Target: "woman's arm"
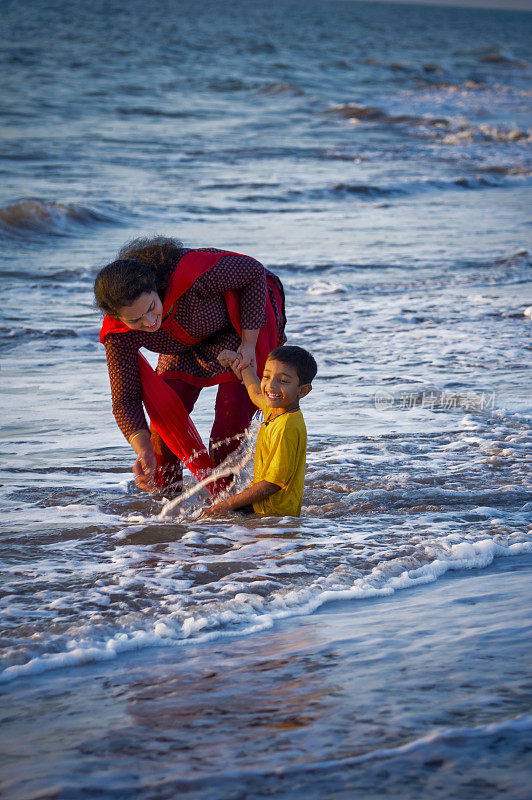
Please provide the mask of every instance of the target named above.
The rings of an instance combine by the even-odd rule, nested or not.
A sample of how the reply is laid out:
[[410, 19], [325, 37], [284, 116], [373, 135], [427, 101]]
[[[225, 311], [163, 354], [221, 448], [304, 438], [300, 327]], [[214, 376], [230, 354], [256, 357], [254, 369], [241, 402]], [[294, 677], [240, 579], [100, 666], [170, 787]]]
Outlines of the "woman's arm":
[[142, 390], [138, 364], [138, 350], [141, 345], [140, 340], [141, 334], [132, 331], [127, 333], [109, 334], [105, 339], [105, 345], [110, 383], [113, 413], [118, 426], [127, 440], [130, 441], [132, 436], [142, 430], [149, 431], [142, 405]]
[[219, 362], [226, 368], [231, 368], [236, 376], [244, 383], [251, 401], [259, 408], [263, 411], [263, 400], [260, 381], [254, 368], [250, 366], [243, 367], [241, 357], [239, 353], [228, 350], [223, 350], [218, 356]]
[[256, 369], [256, 355], [255, 353], [257, 341], [260, 329], [242, 329], [242, 341], [237, 351], [241, 358], [241, 367], [252, 367]]
[[[109, 334], [105, 339], [106, 352], [111, 388], [113, 411], [117, 424], [137, 455], [133, 468], [136, 485], [145, 491], [154, 491], [153, 480], [156, 462], [149, 431], [142, 404], [142, 389], [138, 364], [138, 348], [144, 345], [156, 352], [164, 352], [174, 348], [174, 344], [168, 334], [159, 331], [153, 334], [132, 331], [118, 334]], [[176, 342], [175, 350], [183, 349], [182, 345]]]
[[132, 330], [127, 332], [107, 335], [104, 341], [111, 389], [113, 412], [117, 423], [125, 438], [130, 442], [133, 435], [148, 428], [142, 405], [142, 389], [138, 364], [138, 349], [144, 347], [156, 353], [164, 354], [171, 357], [181, 355], [187, 348], [162, 329], [154, 333], [147, 333]]

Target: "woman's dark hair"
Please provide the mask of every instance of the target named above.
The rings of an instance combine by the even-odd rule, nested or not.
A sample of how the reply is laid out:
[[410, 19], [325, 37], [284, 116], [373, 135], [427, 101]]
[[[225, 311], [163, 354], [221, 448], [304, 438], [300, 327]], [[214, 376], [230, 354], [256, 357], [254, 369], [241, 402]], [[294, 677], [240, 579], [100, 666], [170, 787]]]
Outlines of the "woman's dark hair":
[[286, 345], [278, 347], [269, 353], [268, 360], [275, 360], [292, 367], [296, 370], [300, 384], [310, 384], [317, 373], [317, 365], [313, 356], [306, 350], [298, 346]]
[[132, 240], [119, 251], [117, 260], [102, 268], [96, 278], [94, 287], [96, 303], [102, 311], [116, 317], [120, 308], [131, 304], [142, 294], [156, 291], [163, 301], [169, 277], [181, 256], [183, 246], [180, 241], [164, 237], [155, 237]]

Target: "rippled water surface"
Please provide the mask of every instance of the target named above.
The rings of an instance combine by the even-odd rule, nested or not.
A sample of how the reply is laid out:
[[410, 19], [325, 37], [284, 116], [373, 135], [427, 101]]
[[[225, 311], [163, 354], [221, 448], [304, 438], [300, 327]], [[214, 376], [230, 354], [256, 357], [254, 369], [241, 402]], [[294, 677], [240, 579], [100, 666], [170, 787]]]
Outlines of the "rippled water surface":
[[[344, 764], [347, 776], [364, 754], [392, 747], [388, 769], [396, 777], [405, 769], [402, 747], [433, 747], [438, 728], [437, 759], [467, 770], [501, 740], [500, 776], [521, 768], [530, 688], [524, 684], [526, 603], [516, 576], [513, 615], [500, 576], [520, 574], [532, 549], [530, 471], [531, 242], [530, 221], [530, 14], [351, 2], [215, 2], [95, 3], [75, 10], [63, 2], [5, 3], [0, 95], [5, 114], [0, 172], [1, 275], [0, 378], [4, 397], [1, 464], [2, 674], [6, 717], [15, 738], [24, 741], [42, 703], [44, 727], [59, 723], [52, 744], [42, 750], [33, 788], [25, 787], [11, 750], [4, 760], [14, 798], [58, 784], [56, 797], [78, 797], [60, 757], [72, 733], [67, 721], [73, 713], [85, 729], [97, 717], [83, 688], [95, 678], [121, 688], [132, 669], [143, 707], [161, 708], [172, 693], [189, 692], [201, 709], [190, 741], [153, 746], [175, 781], [188, 775], [185, 789], [202, 797], [230, 797], [245, 784], [246, 797], [276, 796], [263, 776], [274, 768], [288, 775], [299, 763], [323, 771], [318, 796], [344, 797], [323, 763]], [[313, 391], [303, 404], [310, 439], [302, 519], [197, 519], [208, 498], [188, 479], [191, 494], [174, 508], [138, 493], [131, 482], [132, 452], [114, 424], [91, 287], [96, 272], [130, 237], [153, 233], [173, 234], [188, 245], [225, 247], [255, 256], [280, 276], [286, 288], [289, 341], [311, 349], [320, 365]], [[335, 669], [371, 645], [381, 603], [390, 642], [415, 612], [405, 597], [438, 614], [444, 585], [452, 585], [458, 605], [470, 595], [479, 627], [488, 625], [490, 584], [497, 612], [515, 634], [492, 652], [509, 670], [503, 689], [488, 699], [489, 673], [451, 639], [434, 644], [466, 660], [461, 681], [477, 683], [467, 712], [438, 717], [444, 700], [437, 679], [428, 690], [418, 670], [408, 696], [435, 713], [409, 715], [399, 687], [382, 666], [377, 679], [390, 684], [398, 716], [384, 713], [377, 725], [353, 731], [345, 718], [320, 728], [307, 708], [329, 703], [335, 688], [324, 679], [329, 644], [308, 642], [308, 626], [326, 619], [331, 600], [347, 601], [345, 616], [333, 622], [345, 639], [352, 615], [368, 614]], [[302, 724], [279, 718], [288, 739], [271, 738], [271, 761], [258, 762], [254, 743], [262, 729], [235, 698], [238, 686], [252, 705], [257, 652], [278, 654], [269, 666], [282, 685], [319, 679], [299, 703], [289, 691], [279, 702], [297, 705]], [[103, 690], [93, 701], [102, 711], [101, 745], [79, 745], [78, 760], [88, 771], [104, 764], [116, 712], [132, 753], [150, 737], [117, 705], [118, 687], [112, 703]], [[158, 797], [150, 770], [125, 778], [121, 766], [95, 789], [102, 796]], [[236, 738], [225, 759], [204, 749], [225, 715], [223, 697], [232, 698], [229, 730], [241, 727], [255, 755], [246, 759]], [[238, 679], [216, 687], [214, 708], [205, 706], [209, 667], [217, 674], [224, 664]], [[206, 437], [215, 394], [204, 391], [193, 416]], [[426, 775], [409, 761], [410, 778], [399, 782], [405, 797], [418, 797]], [[254, 431], [241, 459], [240, 486], [250, 480]], [[193, 782], [224, 772], [219, 795]], [[426, 630], [421, 623], [410, 632], [412, 651], [422, 650]], [[179, 771], [188, 747], [197, 757], [196, 772]], [[462, 728], [467, 739], [460, 756], [448, 743]], [[471, 569], [485, 577], [478, 597], [468, 582]], [[205, 678], [187, 683], [196, 658]], [[190, 711], [178, 703], [173, 719], [182, 722]], [[294, 778], [302, 797], [309, 787]], [[263, 697], [263, 718], [272, 712]], [[468, 626], [459, 615], [456, 632]]]

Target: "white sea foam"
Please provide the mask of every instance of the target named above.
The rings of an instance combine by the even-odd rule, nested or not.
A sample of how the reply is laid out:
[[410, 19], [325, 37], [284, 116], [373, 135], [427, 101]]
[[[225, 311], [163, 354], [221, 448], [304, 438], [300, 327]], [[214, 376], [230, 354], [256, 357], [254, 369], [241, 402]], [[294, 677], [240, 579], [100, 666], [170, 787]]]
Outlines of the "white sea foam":
[[312, 283], [307, 290], [308, 294], [318, 296], [333, 294], [341, 294], [346, 292], [347, 288], [341, 284], [330, 280], [317, 280]]
[[[475, 542], [460, 541], [458, 535], [451, 535], [445, 540], [423, 544], [416, 554], [407, 559], [397, 558], [377, 564], [370, 572], [346, 583], [344, 574], [333, 571], [328, 578], [319, 578], [303, 588], [275, 589], [266, 597], [251, 591], [243, 591], [241, 583], [226, 585], [227, 598], [214, 602], [203, 602], [200, 613], [194, 612], [194, 605], [187, 611], [180, 593], [189, 589], [190, 581], [180, 580], [181, 566], [174, 564], [167, 565], [167, 573], [158, 575], [156, 581], [143, 581], [143, 589], [159, 593], [164, 599], [155, 619], [143, 629], [125, 628], [104, 639], [100, 639], [97, 628], [92, 634], [86, 629], [89, 638], [73, 639], [67, 652], [42, 653], [23, 664], [9, 665], [0, 675], [0, 683], [54, 669], [75, 666], [101, 660], [108, 660], [128, 651], [155, 646], [178, 646], [187, 640], [206, 641], [220, 637], [249, 634], [272, 627], [277, 620], [296, 615], [312, 613], [324, 604], [338, 600], [361, 600], [392, 595], [398, 591], [435, 581], [450, 571], [481, 569], [490, 565], [497, 556], [513, 556], [532, 553], [532, 541], [498, 542], [489, 537]], [[267, 571], [271, 576], [311, 572], [297, 558], [289, 565], [273, 567]], [[103, 608], [108, 607], [110, 590], [99, 589], [90, 596], [84, 596], [84, 602]], [[49, 607], [55, 609], [65, 608], [76, 602], [75, 596], [66, 596], [53, 601]], [[251, 558], [257, 550], [257, 544], [238, 548], [238, 559]], [[138, 563], [144, 556], [139, 553], [129, 553], [125, 564]], [[194, 566], [195, 573], [208, 573], [211, 567], [198, 561]], [[202, 544], [201, 535], [182, 537], [187, 544]], [[134, 585], [129, 577], [123, 584], [122, 589]], [[278, 543], [277, 554], [289, 547]], [[405, 568], [405, 562], [410, 562], [410, 568]]]

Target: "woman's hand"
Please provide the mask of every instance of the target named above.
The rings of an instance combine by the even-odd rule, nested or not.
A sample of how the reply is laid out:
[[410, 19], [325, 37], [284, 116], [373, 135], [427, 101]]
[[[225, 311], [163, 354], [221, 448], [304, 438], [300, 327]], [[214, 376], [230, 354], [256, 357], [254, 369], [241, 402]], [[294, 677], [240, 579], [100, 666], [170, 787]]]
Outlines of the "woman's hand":
[[250, 366], [255, 369], [257, 368], [256, 362], [255, 351], [255, 346], [242, 342], [238, 348], [237, 352], [240, 357], [240, 362], [239, 367], [242, 369]]
[[148, 430], [142, 430], [133, 435], [130, 439], [130, 443], [137, 454], [137, 458], [133, 466], [133, 472], [136, 476], [135, 481], [136, 485], [142, 490], [150, 492], [156, 489], [154, 482], [154, 476], [156, 465], [156, 461], [151, 442], [151, 437]]

